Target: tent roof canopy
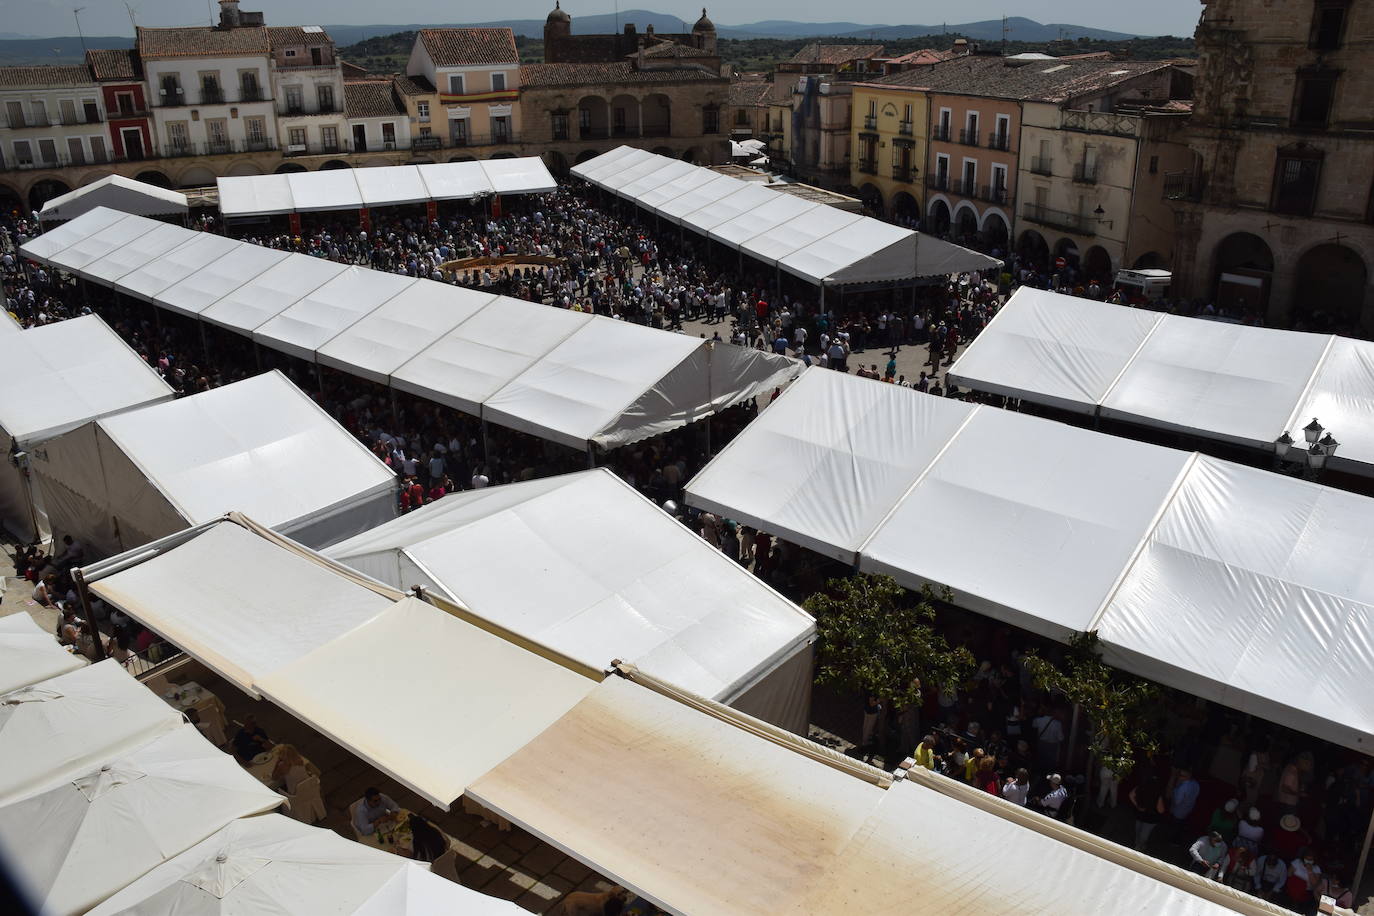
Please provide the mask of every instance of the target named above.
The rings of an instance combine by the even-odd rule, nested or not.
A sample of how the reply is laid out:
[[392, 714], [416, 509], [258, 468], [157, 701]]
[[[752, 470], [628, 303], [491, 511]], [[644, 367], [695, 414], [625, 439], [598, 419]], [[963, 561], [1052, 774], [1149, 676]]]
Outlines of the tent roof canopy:
[[1095, 413], [1224, 442], [1266, 449], [1286, 430], [1300, 440], [1299, 429], [1315, 416], [1341, 443], [1328, 467], [1374, 476], [1374, 343], [1332, 336], [1231, 324], [1159, 313], [1021, 287], [948, 371], [951, 383], [1082, 413]]
[[539, 156], [481, 161], [332, 170], [256, 176], [224, 177], [217, 179], [221, 213], [227, 218], [411, 204], [434, 200], [468, 199], [496, 194], [546, 193], [558, 187]]
[[[469, 796], [559, 847], [573, 851], [586, 864], [674, 913], [804, 914], [893, 911], [894, 901], [922, 901], [921, 910], [967, 907], [979, 912], [1179, 914], [1195, 916], [1233, 912], [1216, 899], [1238, 895], [1060, 824], [1057, 837], [1028, 820], [1024, 823], [901, 781], [883, 789], [875, 770], [859, 778], [863, 764], [817, 759], [824, 749], [799, 752], [808, 742], [770, 740], [728, 712], [694, 707], [620, 677], [610, 677], [552, 726], [470, 787]], [[975, 862], [998, 861], [1000, 867], [969, 872], [970, 855]], [[946, 839], [953, 834], [968, 840], [954, 847]]]
[[[709, 546], [609, 471], [600, 469], [456, 494], [324, 550], [325, 555], [399, 588], [422, 584], [466, 607], [485, 620], [543, 644], [599, 670], [618, 657], [693, 692], [727, 702], [760, 673], [759, 669], [810, 636], [815, 629], [811, 617]], [[606, 543], [621, 545], [608, 554]]]
[[53, 634], [40, 627], [28, 613], [21, 611], [0, 618], [0, 695], [84, 667], [83, 659], [65, 650], [56, 640]]
[[88, 315], [27, 330], [19, 334], [0, 335], [0, 427], [24, 448], [65, 432], [94, 419], [174, 397], [172, 389], [98, 316]]
[[757, 183], [740, 181], [696, 165], [685, 171], [681, 160], [623, 146], [572, 167], [571, 174], [772, 265], [813, 284], [836, 286], [888, 283], [1000, 268], [1002, 261], [917, 232], [775, 192]]
[[[494, 422], [581, 450], [591, 445], [613, 448], [683, 426], [775, 387], [794, 375], [800, 364], [789, 357], [753, 351], [596, 316], [346, 265], [242, 242], [206, 242], [210, 235], [98, 209], [24, 245], [24, 254], [65, 270], [100, 269], [93, 279], [164, 307], [252, 337], [261, 344], [425, 397]], [[523, 173], [518, 160], [494, 160], [493, 172], [514, 181]]]
[[38, 214], [41, 220], [71, 220], [97, 207], [105, 207], [127, 213], [148, 216], [185, 215], [190, 210], [186, 194], [116, 175], [110, 175], [49, 200]]
[[252, 696], [268, 698], [438, 806], [447, 808], [474, 779], [553, 722], [595, 685], [588, 669], [527, 641], [517, 646], [444, 610], [359, 575], [236, 514], [85, 569], [93, 591], [160, 634]]
[[[810, 370], [687, 484], [687, 501], [874, 572], [891, 574], [909, 588], [931, 583], [952, 587], [958, 604], [1053, 638], [1098, 629], [1106, 654], [1128, 670], [1366, 753], [1374, 746], [1374, 698], [1353, 698], [1345, 685], [1374, 679], [1374, 650], [1365, 638], [1336, 638], [1374, 620], [1374, 575], [1366, 575], [1367, 531], [1374, 526], [1374, 500], [1188, 453], [1113, 437], [1030, 416], [939, 399], [844, 374]], [[940, 538], [925, 536], [930, 518], [947, 520]]]

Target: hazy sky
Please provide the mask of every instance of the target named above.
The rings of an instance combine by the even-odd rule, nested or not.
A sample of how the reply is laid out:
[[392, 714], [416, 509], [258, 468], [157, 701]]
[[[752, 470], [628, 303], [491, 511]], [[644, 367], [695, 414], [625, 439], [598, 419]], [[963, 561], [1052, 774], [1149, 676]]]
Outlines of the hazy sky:
[[[1020, 15], [1043, 23], [1056, 22], [1142, 34], [1191, 35], [1201, 12], [1199, 0], [1156, 0], [1146, 3], [1094, 0], [968, 0], [956, 4], [894, 0], [852, 0], [844, 3], [809, 0], [736, 0], [708, 10], [717, 25], [743, 24], [770, 18], [812, 22], [848, 21], [864, 24], [933, 24], [975, 21]], [[544, 18], [554, 0], [506, 0], [500, 3], [456, 3], [451, 0], [397, 0], [385, 4], [372, 0], [240, 0], [243, 10], [264, 10], [269, 24], [344, 24], [477, 22], [511, 18]], [[0, 31], [43, 36], [76, 34], [72, 10], [82, 6], [81, 25], [87, 35], [132, 35], [131, 21], [123, 0], [0, 0]], [[139, 25], [154, 26], [206, 24], [219, 8], [216, 0], [128, 0]], [[621, 9], [639, 8], [677, 16], [690, 23], [699, 16], [699, 3], [680, 0], [621, 0]], [[568, 0], [564, 7], [574, 16], [613, 11], [613, 0]]]

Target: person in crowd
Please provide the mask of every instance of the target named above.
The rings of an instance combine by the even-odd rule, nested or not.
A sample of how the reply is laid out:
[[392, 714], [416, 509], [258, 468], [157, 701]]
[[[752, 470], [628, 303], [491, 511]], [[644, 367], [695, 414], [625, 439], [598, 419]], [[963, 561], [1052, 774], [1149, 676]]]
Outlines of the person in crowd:
[[1165, 817], [1167, 809], [1159, 781], [1152, 772], [1145, 772], [1138, 784], [1129, 791], [1127, 798], [1135, 812], [1134, 849], [1144, 851], [1154, 830]]
[[1286, 901], [1291, 907], [1301, 910], [1308, 908], [1315, 899], [1314, 894], [1322, 880], [1322, 869], [1317, 863], [1315, 855], [1310, 848], [1304, 848], [1298, 857], [1289, 862], [1287, 880], [1285, 886]]
[[1220, 832], [1214, 830], [1198, 838], [1189, 848], [1190, 867], [1198, 873], [1213, 879], [1217, 878], [1223, 866], [1228, 849], [1226, 842]]
[[1252, 871], [1252, 881], [1251, 890], [1255, 895], [1268, 900], [1280, 900], [1285, 892], [1288, 876], [1288, 864], [1282, 856], [1274, 853], [1269, 853], [1256, 858]]
[[355, 829], [362, 835], [369, 836], [376, 832], [376, 822], [386, 815], [399, 813], [402, 809], [392, 798], [374, 787], [368, 787], [364, 792], [363, 797], [355, 804], [352, 822]]
[[235, 735], [232, 742], [235, 755], [241, 762], [246, 763], [250, 762], [260, 753], [270, 750], [273, 744], [266, 731], [259, 726], [254, 715], [250, 713], [244, 717], [243, 723]]
[[1064, 808], [1068, 800], [1069, 793], [1063, 782], [1062, 778], [1058, 773], [1049, 775], [1047, 780], [1048, 786], [1047, 791], [1037, 799], [1037, 805], [1043, 813], [1051, 817], [1060, 818], [1067, 813]]
[[914, 756], [916, 765], [932, 771], [936, 770], [942, 759], [937, 752], [938, 742], [936, 735], [932, 733], [924, 736], [916, 748]]
[[1239, 805], [1239, 799], [1232, 798], [1213, 811], [1208, 825], [1209, 832], [1217, 832], [1229, 843], [1234, 836], [1238, 822], [1237, 812]]
[[1190, 769], [1185, 767], [1177, 770], [1169, 794], [1169, 813], [1172, 827], [1171, 834], [1175, 837], [1181, 836], [1195, 808], [1201, 789], [1199, 782], [1194, 778]]
[[1249, 849], [1253, 853], [1257, 854], [1264, 836], [1265, 830], [1261, 823], [1261, 813], [1258, 808], [1252, 807], [1246, 812], [1246, 816], [1238, 822], [1233, 846]]
[[1026, 768], [1018, 768], [1014, 776], [1007, 777], [1002, 789], [1002, 797], [1016, 805], [1027, 806], [1030, 785], [1030, 774]]

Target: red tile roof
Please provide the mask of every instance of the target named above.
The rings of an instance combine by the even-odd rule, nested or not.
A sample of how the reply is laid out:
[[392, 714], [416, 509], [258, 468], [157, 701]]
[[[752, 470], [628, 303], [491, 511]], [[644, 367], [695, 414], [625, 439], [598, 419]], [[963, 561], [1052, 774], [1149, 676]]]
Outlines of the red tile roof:
[[345, 110], [347, 118], [367, 118], [403, 116], [406, 112], [398, 103], [392, 92], [392, 81], [368, 81], [346, 82], [344, 86]]
[[833, 45], [817, 43], [810, 43], [796, 54], [787, 62], [799, 64], [817, 64], [840, 65], [854, 60], [869, 59], [882, 56], [884, 46], [872, 44], [850, 45]]
[[141, 63], [136, 52], [132, 49], [95, 49], [86, 51], [86, 60], [95, 78], [100, 81], [141, 81], [143, 74]]
[[580, 63], [526, 64], [520, 67], [520, 80], [522, 89], [530, 88], [616, 84], [718, 81], [727, 82], [725, 78], [697, 67], [670, 67], [637, 70], [629, 62], [619, 63]]
[[270, 54], [268, 31], [265, 27], [244, 27], [229, 29], [205, 27], [155, 28], [137, 27], [137, 51], [144, 60], [166, 58], [247, 56]]
[[285, 26], [281, 27], [266, 27], [269, 42], [272, 48], [286, 47], [333, 45], [333, 40], [323, 29], [317, 26], [310, 27], [310, 31], [301, 26]]
[[30, 66], [0, 67], [0, 86], [12, 88], [30, 88], [92, 86], [96, 82], [87, 66], [62, 66], [40, 65]]
[[477, 64], [514, 64], [520, 61], [512, 30], [508, 28], [446, 28], [442, 29], [423, 29], [419, 31], [419, 37], [434, 64], [439, 67], [456, 67]]

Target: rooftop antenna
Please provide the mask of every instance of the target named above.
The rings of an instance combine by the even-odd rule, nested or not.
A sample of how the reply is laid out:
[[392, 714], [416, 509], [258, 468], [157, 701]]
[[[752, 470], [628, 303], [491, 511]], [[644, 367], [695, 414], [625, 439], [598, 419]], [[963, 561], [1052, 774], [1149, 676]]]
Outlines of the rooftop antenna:
[[79, 16], [80, 12], [84, 11], [85, 7], [77, 7], [73, 11], [79, 38], [83, 51], [83, 56], [86, 51], [86, 47], [84, 39], [84, 34], [81, 28]]
[[124, 4], [132, 26], [137, 34], [137, 27], [135, 15], [135, 8], [131, 6], [127, 1]]
[[1003, 15], [1002, 20], [1002, 39], [1003, 51], [1005, 52], [1006, 49], [1007, 39], [1010, 29], [1008, 25], [1008, 19], [1006, 15]]
[[207, 4], [207, 16], [211, 27], [215, 26], [216, 22], [213, 10], [213, 0], [206, 0]]

